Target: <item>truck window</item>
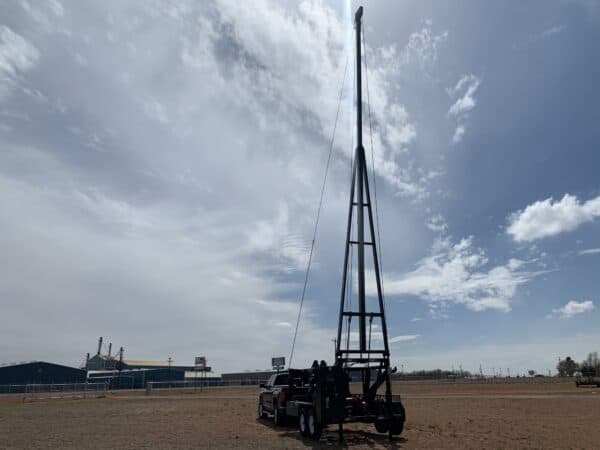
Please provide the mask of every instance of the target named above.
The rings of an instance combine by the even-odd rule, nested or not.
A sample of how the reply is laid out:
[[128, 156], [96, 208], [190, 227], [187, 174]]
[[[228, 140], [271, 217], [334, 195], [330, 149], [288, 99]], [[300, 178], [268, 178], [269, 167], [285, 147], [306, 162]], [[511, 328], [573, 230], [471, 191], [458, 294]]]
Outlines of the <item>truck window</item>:
[[274, 375], [272, 375], [269, 379], [267, 383], [267, 387], [273, 387], [275, 383], [274, 384], [276, 376]]
[[275, 380], [275, 385], [287, 385], [288, 383], [288, 375], [286, 374], [282, 374], [284, 375], [278, 375]]

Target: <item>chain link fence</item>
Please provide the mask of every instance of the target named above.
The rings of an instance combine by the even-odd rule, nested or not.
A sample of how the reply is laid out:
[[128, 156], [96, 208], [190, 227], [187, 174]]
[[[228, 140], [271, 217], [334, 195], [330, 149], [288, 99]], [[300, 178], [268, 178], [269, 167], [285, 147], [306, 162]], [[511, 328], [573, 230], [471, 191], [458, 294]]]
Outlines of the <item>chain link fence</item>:
[[23, 400], [25, 402], [29, 401], [55, 399], [68, 398], [94, 398], [107, 396], [108, 384], [103, 382], [101, 383], [73, 383], [51, 384], [27, 384], [24, 391]]

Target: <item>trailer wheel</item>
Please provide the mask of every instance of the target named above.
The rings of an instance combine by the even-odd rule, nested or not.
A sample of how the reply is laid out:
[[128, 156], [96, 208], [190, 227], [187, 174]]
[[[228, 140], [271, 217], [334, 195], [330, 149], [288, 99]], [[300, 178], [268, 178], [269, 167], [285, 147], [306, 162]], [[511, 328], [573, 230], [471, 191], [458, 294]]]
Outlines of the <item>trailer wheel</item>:
[[265, 419], [267, 416], [267, 414], [264, 409], [262, 399], [259, 399], [258, 408], [258, 418], [261, 419]]
[[399, 435], [402, 433], [404, 426], [404, 418], [402, 417], [395, 416], [392, 421], [390, 430], [392, 435]]
[[375, 427], [378, 433], [387, 433], [389, 429], [389, 421], [386, 419], [377, 419], [375, 422]]
[[307, 416], [306, 411], [305, 409], [301, 409], [299, 413], [298, 420], [298, 424], [300, 433], [304, 436], [308, 436], [309, 435], [308, 428], [308, 420]]
[[284, 424], [285, 419], [285, 415], [279, 408], [277, 404], [275, 404], [273, 409], [274, 425], [276, 426], [280, 426]]
[[308, 434], [311, 439], [315, 440], [319, 440], [321, 436], [322, 432], [322, 426], [316, 419], [313, 408], [308, 412]]

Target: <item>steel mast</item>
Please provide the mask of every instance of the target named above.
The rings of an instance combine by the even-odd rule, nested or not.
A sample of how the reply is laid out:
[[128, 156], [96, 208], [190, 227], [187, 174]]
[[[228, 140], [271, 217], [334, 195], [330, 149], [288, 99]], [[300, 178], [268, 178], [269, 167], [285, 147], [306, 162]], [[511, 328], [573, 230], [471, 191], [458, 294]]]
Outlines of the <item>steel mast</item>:
[[[381, 284], [381, 278], [370, 194], [365, 151], [362, 140], [362, 73], [361, 38], [363, 9], [361, 5], [355, 13], [356, 61], [356, 136], [357, 140], [354, 155], [345, 248], [336, 349], [336, 365], [347, 367], [352, 366], [363, 371], [363, 393], [367, 398], [374, 397], [377, 388], [385, 382], [388, 390], [386, 397], [391, 398], [389, 387], [389, 347]], [[367, 311], [365, 288], [365, 246], [371, 248], [378, 304], [372, 311]], [[357, 264], [357, 280], [358, 290], [357, 294], [358, 310], [352, 310], [351, 306], [346, 305], [346, 288], [348, 280], [350, 250], [352, 245], [356, 248]], [[377, 342], [375, 347], [371, 345], [371, 334], [374, 319], [380, 319], [382, 342]], [[358, 346], [352, 345], [349, 338], [352, 320], [358, 318]], [[372, 368], [377, 368], [380, 374], [371, 386], [370, 373]], [[352, 240], [353, 216], [356, 207], [356, 240]], [[345, 320], [347, 324], [347, 337], [341, 335]], [[368, 228], [369, 240], [365, 240], [365, 228]]]

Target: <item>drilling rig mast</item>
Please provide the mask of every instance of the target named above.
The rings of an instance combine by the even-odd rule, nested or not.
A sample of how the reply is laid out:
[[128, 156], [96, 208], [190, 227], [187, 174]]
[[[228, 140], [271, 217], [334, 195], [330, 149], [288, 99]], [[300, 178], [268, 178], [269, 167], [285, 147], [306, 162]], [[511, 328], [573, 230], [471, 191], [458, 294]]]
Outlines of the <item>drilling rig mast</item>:
[[[386, 383], [386, 397], [391, 397], [390, 378], [390, 357], [381, 281], [381, 277], [371, 198], [365, 152], [362, 141], [362, 64], [361, 49], [362, 7], [355, 13], [356, 61], [356, 139], [349, 205], [338, 326], [336, 350], [336, 365], [346, 368], [351, 368], [362, 371], [363, 395], [367, 400], [373, 397], [381, 384]], [[368, 311], [366, 306], [365, 267], [365, 247], [371, 247], [377, 301], [375, 307]], [[350, 260], [352, 246], [356, 250], [357, 302], [358, 310], [352, 310], [352, 305], [347, 292], [349, 273], [351, 269]], [[372, 347], [372, 331], [375, 320], [375, 326], [380, 326], [382, 341], [377, 340], [378, 347]], [[352, 344], [350, 337], [352, 322], [357, 318], [358, 346]], [[371, 374], [374, 368], [378, 371], [378, 378], [371, 384]], [[356, 215], [356, 238], [352, 240], [353, 222]], [[369, 233], [369, 240], [365, 240], [365, 227]], [[346, 336], [343, 336], [344, 323], [346, 327]]]

